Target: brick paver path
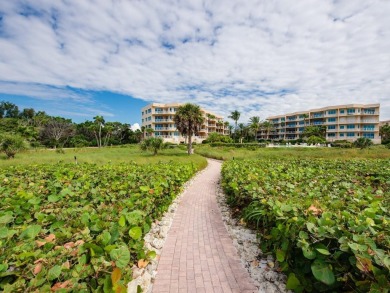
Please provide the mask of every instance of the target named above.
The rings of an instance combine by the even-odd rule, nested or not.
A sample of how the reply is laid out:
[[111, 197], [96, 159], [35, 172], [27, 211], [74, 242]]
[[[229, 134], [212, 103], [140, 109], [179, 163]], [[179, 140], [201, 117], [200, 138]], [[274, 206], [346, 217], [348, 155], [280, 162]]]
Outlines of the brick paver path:
[[161, 255], [157, 271], [157, 276], [153, 288], [153, 293], [166, 292], [205, 292], [209, 293], [218, 292], [240, 292], [244, 293], [256, 292], [256, 288], [248, 273], [243, 266], [224, 225], [216, 200], [216, 185], [220, 177], [221, 163], [209, 159], [207, 169], [195, 178], [194, 182], [184, 193], [176, 213]]

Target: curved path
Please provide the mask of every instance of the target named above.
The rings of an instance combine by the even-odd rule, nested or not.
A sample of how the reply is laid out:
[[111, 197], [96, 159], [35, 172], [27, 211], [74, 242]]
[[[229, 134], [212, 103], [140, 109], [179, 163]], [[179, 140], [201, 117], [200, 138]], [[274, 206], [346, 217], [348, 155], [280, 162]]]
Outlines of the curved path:
[[196, 177], [191, 185], [184, 193], [175, 215], [166, 241], [163, 248], [157, 270], [157, 276], [153, 288], [153, 293], [166, 292], [205, 292], [209, 293], [218, 292], [251, 293], [256, 291], [253, 281], [243, 266], [229, 236], [222, 220], [221, 214], [216, 201], [216, 186], [220, 177], [221, 163], [213, 160], [208, 160], [208, 167]]

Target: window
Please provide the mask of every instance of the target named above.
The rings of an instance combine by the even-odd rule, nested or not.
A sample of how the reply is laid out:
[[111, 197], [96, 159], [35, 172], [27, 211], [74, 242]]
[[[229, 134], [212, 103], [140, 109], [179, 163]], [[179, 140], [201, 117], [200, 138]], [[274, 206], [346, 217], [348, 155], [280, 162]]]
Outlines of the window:
[[336, 114], [336, 110], [328, 110], [328, 114], [331, 115], [332, 115]]
[[327, 136], [330, 137], [334, 137], [337, 135], [334, 133], [328, 133]]
[[149, 116], [148, 119], [148, 121], [151, 121], [151, 118], [153, 117]]
[[300, 125], [304, 125], [306, 123], [304, 121], [300, 121], [299, 124]]
[[373, 131], [375, 129], [375, 125], [372, 125], [368, 124], [370, 125], [365, 125], [363, 126], [363, 130], [368, 131], [366, 130]]
[[347, 137], [354, 137], [355, 135], [355, 133], [347, 133]]
[[144, 112], [142, 110], [142, 115], [144, 115]]
[[340, 114], [344, 114], [345, 110], [343, 108], [341, 111], [340, 109]]
[[370, 139], [374, 139], [374, 133], [363, 133], [363, 137], [370, 138]]
[[334, 125], [330, 125], [326, 128], [329, 130], [334, 129], [336, 129], [336, 126]]
[[347, 129], [355, 129], [355, 125], [351, 124], [352, 125], [347, 125]]
[[344, 137], [344, 133], [340, 133], [339, 135], [340, 137]]
[[151, 113], [152, 109], [151, 108], [147, 110], [147, 113]]
[[144, 119], [142, 119], [142, 124], [144, 121]]
[[344, 125], [340, 125], [340, 129], [344, 129], [345, 126]]
[[328, 118], [328, 122], [336, 122], [336, 118]]
[[347, 114], [354, 114], [355, 113], [355, 109], [347, 109]]

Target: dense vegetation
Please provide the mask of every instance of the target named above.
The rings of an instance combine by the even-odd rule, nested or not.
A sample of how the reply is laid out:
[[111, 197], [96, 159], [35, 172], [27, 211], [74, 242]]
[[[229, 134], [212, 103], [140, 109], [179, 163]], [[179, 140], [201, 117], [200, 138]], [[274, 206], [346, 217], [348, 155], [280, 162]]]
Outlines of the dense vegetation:
[[[275, 159], [277, 160], [281, 158], [326, 158], [330, 159], [337, 158], [341, 159], [362, 158], [390, 158], [390, 150], [384, 146], [379, 145], [363, 150], [355, 148], [327, 148], [323, 147], [319, 148], [315, 147], [311, 148], [301, 147], [303, 148], [295, 147], [278, 147], [272, 148], [250, 147], [246, 148], [244, 143], [242, 147], [213, 144], [208, 145], [198, 145], [195, 149], [195, 153], [199, 154], [206, 157], [223, 160], [236, 159], [257, 159], [262, 158]], [[217, 145], [214, 147], [211, 145]]]
[[126, 144], [139, 142], [146, 134], [139, 130], [133, 131], [128, 124], [117, 122], [106, 122], [102, 116], [95, 116], [93, 121], [86, 121], [82, 123], [73, 123], [72, 120], [61, 117], [55, 117], [49, 115], [43, 111], [37, 111], [32, 108], [26, 108], [20, 111], [18, 106], [12, 103], [11, 102], [0, 102], [0, 134], [10, 134], [13, 136], [19, 137], [26, 141], [31, 147], [38, 147], [42, 146], [54, 148], [63, 147], [74, 147], [97, 146], [101, 147], [105, 146]]
[[257, 227], [263, 251], [275, 254], [281, 269], [288, 274], [287, 287], [297, 292], [349, 291], [358, 292], [387, 292], [389, 287], [390, 249], [390, 160], [330, 160], [316, 159], [264, 160], [230, 160], [223, 164], [223, 185], [229, 203], [249, 225]]
[[140, 165], [134, 163], [101, 165], [87, 164], [72, 164], [13, 166], [0, 170], [0, 291], [11, 292], [37, 291], [42, 292], [59, 289], [71, 289], [75, 292], [85, 291], [126, 292], [125, 286], [131, 277], [131, 267], [139, 260], [147, 260], [154, 257], [154, 251], [144, 251], [142, 238], [149, 230], [152, 222], [161, 216], [181, 188], [182, 184], [190, 178], [198, 168], [192, 163], [171, 163]]

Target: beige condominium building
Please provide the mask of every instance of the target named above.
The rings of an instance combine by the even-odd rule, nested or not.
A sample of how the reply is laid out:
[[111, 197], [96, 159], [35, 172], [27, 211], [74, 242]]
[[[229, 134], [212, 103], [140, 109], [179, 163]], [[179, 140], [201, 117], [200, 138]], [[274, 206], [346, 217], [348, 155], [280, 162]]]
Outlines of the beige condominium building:
[[[158, 103], [153, 103], [146, 106], [141, 109], [142, 122], [142, 126], [153, 129], [154, 131], [151, 135], [155, 137], [161, 137], [167, 142], [178, 143], [185, 142], [185, 138], [180, 135], [174, 122], [174, 116], [178, 107], [183, 104], [177, 103], [164, 104]], [[194, 142], [200, 143], [207, 138], [209, 133], [216, 132], [225, 135], [229, 135], [228, 125], [223, 122], [223, 117], [201, 108], [204, 118], [204, 122], [198, 135], [193, 137]]]
[[269, 117], [266, 119], [274, 125], [268, 132], [263, 130], [258, 133], [258, 139], [285, 140], [295, 140], [301, 138], [306, 125], [322, 125], [326, 127], [326, 141], [344, 140], [353, 141], [361, 137], [369, 138], [375, 143], [380, 143], [381, 141], [379, 134], [379, 124], [380, 104], [350, 104], [346, 105], [332, 106], [316, 109]]

